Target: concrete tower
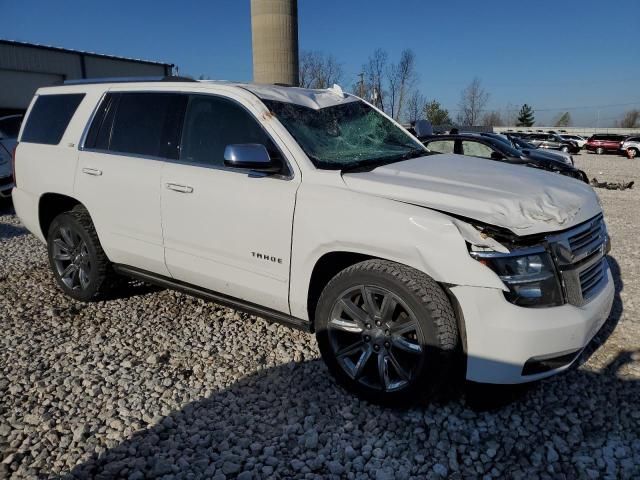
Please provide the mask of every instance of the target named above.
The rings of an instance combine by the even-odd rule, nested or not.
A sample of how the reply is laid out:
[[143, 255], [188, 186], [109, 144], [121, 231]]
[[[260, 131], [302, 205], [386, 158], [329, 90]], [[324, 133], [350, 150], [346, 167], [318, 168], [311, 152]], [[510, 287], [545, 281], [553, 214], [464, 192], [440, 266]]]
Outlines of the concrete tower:
[[297, 0], [251, 0], [252, 45], [253, 53], [253, 71], [254, 81], [258, 83], [278, 83], [297, 86], [299, 85]]

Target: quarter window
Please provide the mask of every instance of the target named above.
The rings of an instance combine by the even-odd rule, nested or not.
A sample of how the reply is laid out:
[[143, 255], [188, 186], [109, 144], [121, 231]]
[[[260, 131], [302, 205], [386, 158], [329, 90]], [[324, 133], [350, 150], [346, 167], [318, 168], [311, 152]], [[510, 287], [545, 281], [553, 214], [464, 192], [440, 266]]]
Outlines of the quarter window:
[[239, 105], [230, 100], [214, 96], [192, 96], [189, 102], [185, 119], [182, 140], [180, 159], [186, 162], [212, 166], [224, 166], [224, 152], [227, 145], [255, 143], [265, 146], [273, 159], [280, 159], [280, 154], [271, 140], [253, 116]]
[[20, 142], [55, 145], [59, 143], [71, 119], [85, 95], [83, 94], [61, 94], [57, 95], [40, 95], [36, 100], [27, 120], [24, 131]]

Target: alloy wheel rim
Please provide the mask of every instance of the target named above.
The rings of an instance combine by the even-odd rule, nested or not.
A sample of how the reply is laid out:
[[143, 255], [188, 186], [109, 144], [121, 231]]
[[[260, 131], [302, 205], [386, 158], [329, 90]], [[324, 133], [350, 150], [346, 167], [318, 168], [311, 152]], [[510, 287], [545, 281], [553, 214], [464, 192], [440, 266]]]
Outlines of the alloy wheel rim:
[[85, 290], [89, 285], [92, 265], [87, 245], [78, 232], [71, 228], [60, 226], [55, 234], [53, 241], [53, 259], [57, 273], [62, 282], [69, 288], [73, 290]]
[[424, 348], [423, 334], [415, 314], [400, 297], [388, 290], [377, 286], [359, 285], [343, 292], [333, 306], [328, 327], [329, 339], [333, 354], [341, 368], [350, 378], [367, 387], [387, 392], [401, 390], [410, 384], [415, 378], [422, 365]]

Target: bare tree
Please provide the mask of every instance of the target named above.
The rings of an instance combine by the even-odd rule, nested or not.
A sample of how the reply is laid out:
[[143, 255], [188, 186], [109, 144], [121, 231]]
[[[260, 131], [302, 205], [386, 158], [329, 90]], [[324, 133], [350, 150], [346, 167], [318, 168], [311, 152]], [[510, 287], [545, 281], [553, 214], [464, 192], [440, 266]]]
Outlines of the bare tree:
[[386, 111], [385, 104], [386, 93], [384, 89], [384, 77], [387, 70], [388, 56], [386, 52], [381, 49], [376, 49], [373, 54], [369, 58], [363, 68], [364, 77], [362, 90], [365, 98], [381, 110]]
[[624, 114], [622, 119], [617, 123], [619, 127], [626, 128], [636, 128], [640, 127], [640, 110], [634, 109], [628, 111]]
[[480, 120], [482, 112], [489, 99], [489, 93], [485, 91], [481, 84], [481, 80], [476, 76], [471, 82], [461, 93], [461, 98], [459, 104], [458, 122], [462, 125], [467, 126], [477, 125]]
[[407, 101], [406, 112], [406, 120], [410, 123], [414, 123], [423, 117], [424, 108], [426, 103], [426, 100], [419, 90], [414, 90], [412, 94], [408, 97]]
[[505, 124], [499, 111], [492, 111], [488, 112], [482, 116], [482, 125], [487, 127], [502, 126]]
[[331, 87], [334, 83], [339, 83], [343, 75], [342, 67], [332, 55], [327, 55], [321, 52], [313, 51], [304, 51], [300, 57], [300, 68], [299, 72], [300, 86], [306, 88], [317, 88], [319, 89]]
[[402, 50], [400, 59], [398, 63], [391, 66], [388, 72], [388, 79], [390, 100], [389, 104], [391, 116], [398, 121], [403, 112], [410, 91], [413, 87], [417, 78], [415, 62], [415, 55], [413, 51], [409, 49]]

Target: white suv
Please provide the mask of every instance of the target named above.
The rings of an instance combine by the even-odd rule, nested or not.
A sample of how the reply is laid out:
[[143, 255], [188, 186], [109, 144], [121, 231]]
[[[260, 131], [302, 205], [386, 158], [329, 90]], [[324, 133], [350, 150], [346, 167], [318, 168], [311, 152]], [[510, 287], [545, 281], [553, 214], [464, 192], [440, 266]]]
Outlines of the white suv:
[[435, 391], [453, 376], [456, 359], [465, 359], [467, 379], [480, 382], [517, 383], [539, 379], [568, 368], [604, 322], [612, 305], [614, 287], [606, 256], [609, 243], [601, 208], [593, 189], [581, 181], [524, 166], [448, 154], [432, 154], [401, 126], [369, 104], [338, 89], [314, 90], [261, 85], [175, 81], [80, 84], [39, 89], [29, 109], [15, 156], [16, 185], [13, 195], [16, 211], [26, 227], [48, 245], [51, 269], [63, 293], [82, 301], [97, 299], [121, 274], [176, 289], [313, 332], [330, 371], [342, 385], [365, 398], [384, 403], [404, 402]]

